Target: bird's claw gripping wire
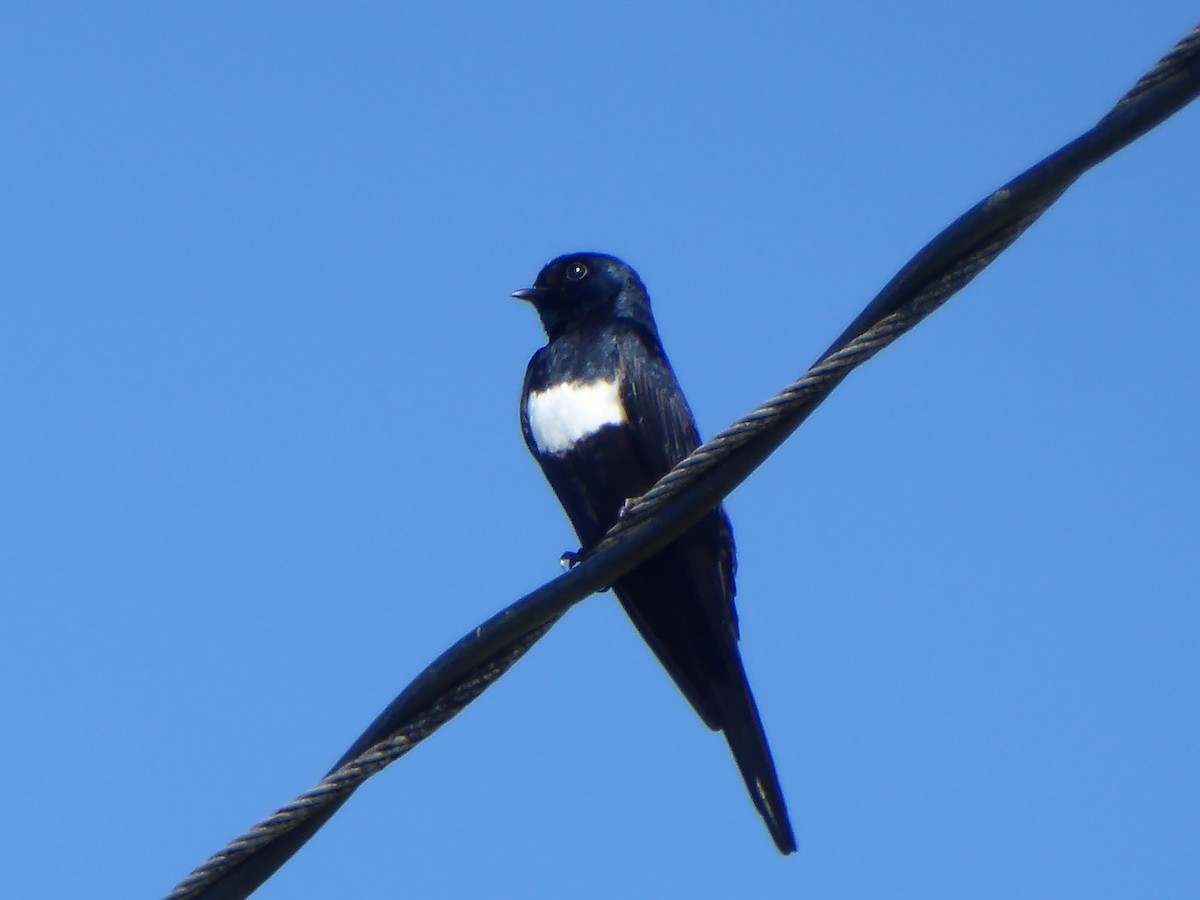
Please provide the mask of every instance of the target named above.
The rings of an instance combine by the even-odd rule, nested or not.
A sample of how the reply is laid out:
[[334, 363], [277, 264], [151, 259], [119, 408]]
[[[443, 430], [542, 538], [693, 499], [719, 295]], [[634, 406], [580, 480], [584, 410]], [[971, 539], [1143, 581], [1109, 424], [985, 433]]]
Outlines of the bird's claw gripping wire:
[[[591, 554], [588, 550], [580, 549], [579, 551], [565, 551], [560, 557], [559, 561], [564, 570], [569, 571], [587, 560]], [[611, 585], [598, 589], [596, 593], [603, 593], [611, 590]]]

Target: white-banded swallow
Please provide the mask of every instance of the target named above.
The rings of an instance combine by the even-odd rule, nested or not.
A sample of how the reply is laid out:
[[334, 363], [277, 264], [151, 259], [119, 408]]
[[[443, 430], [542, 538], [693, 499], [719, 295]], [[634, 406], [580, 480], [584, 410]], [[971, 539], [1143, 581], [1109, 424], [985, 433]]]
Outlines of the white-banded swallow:
[[[532, 288], [516, 291], [513, 296], [534, 305], [549, 340], [531, 359], [525, 377], [520, 407], [523, 437], [569, 517], [586, 553], [616, 521], [626, 501], [639, 496], [700, 443], [694, 418], [665, 355], [645, 287], [634, 270], [618, 258], [598, 253], [574, 253], [554, 259], [541, 270]], [[736, 559], [730, 522], [720, 505], [675, 542], [615, 582], [613, 590], [632, 622], [707, 726], [723, 732], [752, 799], [782, 854], [795, 851], [795, 842], [773, 760], [738, 649], [739, 631], [734, 603]]]

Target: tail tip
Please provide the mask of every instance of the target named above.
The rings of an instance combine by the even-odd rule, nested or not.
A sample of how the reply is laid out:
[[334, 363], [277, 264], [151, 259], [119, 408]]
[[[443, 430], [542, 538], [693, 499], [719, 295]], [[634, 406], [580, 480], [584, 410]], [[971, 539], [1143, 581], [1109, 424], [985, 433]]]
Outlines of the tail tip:
[[756, 804], [780, 853], [786, 856], [797, 851], [797, 846], [790, 821], [780, 793], [778, 807], [772, 801], [772, 792], [769, 792], [761, 778], [756, 776], [754, 782]]

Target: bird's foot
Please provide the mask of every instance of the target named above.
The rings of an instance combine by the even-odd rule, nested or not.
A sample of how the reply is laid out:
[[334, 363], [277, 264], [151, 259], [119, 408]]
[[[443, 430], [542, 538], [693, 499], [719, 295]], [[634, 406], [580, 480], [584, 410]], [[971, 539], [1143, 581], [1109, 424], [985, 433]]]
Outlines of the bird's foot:
[[[560, 558], [560, 564], [564, 570], [569, 571], [587, 560], [589, 556], [588, 552], [581, 549], [580, 551], [567, 551], [562, 554]], [[611, 589], [610, 585], [597, 590], [597, 593], [603, 593]]]

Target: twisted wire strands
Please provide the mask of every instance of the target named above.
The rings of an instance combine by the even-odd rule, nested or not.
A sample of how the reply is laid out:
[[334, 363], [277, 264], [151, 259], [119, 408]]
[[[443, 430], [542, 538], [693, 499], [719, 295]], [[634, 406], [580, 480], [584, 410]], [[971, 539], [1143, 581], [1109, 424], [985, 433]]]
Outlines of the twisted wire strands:
[[[167, 900], [200, 897], [244, 897], [254, 890], [317, 830], [321, 827], [365, 780], [406, 754], [463, 709], [510, 668], [552, 626], [553, 620], [527, 634], [509, 646], [505, 653], [478, 667], [443, 694], [422, 713], [377, 742], [341, 761], [316, 785], [246, 831], [196, 869], [167, 896]], [[240, 864], [273, 847], [289, 836], [294, 846], [260, 878], [255, 879], [255, 872], [236, 873]]]

